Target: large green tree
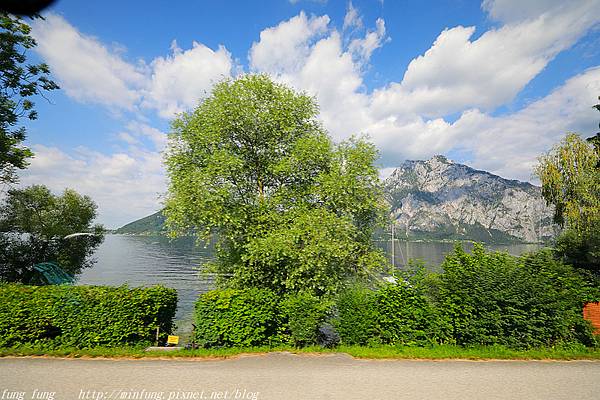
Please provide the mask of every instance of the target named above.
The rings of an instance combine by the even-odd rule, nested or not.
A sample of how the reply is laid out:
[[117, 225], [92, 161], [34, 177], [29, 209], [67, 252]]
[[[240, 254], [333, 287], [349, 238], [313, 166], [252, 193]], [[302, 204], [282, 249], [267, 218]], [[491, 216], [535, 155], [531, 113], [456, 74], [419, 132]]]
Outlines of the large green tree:
[[[20, 189], [10, 189], [0, 206], [0, 281], [29, 283], [33, 275], [33, 265], [42, 262], [55, 262], [68, 273], [77, 274], [84, 268], [94, 265], [91, 256], [103, 239], [104, 230], [102, 226], [92, 224], [96, 216], [97, 205], [87, 196], [82, 196], [69, 188], [61, 195], [55, 195], [45, 186], [38, 185]], [[69, 236], [78, 233], [87, 233], [90, 235], [81, 235]]]
[[44, 92], [57, 89], [58, 85], [49, 78], [49, 67], [43, 63], [35, 64], [27, 63], [26, 52], [37, 44], [30, 34], [31, 28], [20, 18], [4, 13], [0, 13], [0, 183], [13, 182], [16, 178], [15, 170], [25, 168], [28, 164], [27, 159], [32, 156], [31, 151], [22, 145], [26, 135], [26, 128], [18, 125], [22, 118], [33, 120], [37, 118], [32, 99], [37, 95], [43, 95]]
[[[599, 134], [586, 140], [574, 133], [570, 133], [550, 151], [539, 158], [539, 163], [535, 171], [542, 184], [542, 192], [548, 204], [554, 206], [554, 221], [565, 228], [562, 234], [557, 238], [556, 245], [558, 253], [568, 262], [578, 267], [587, 269], [600, 274], [600, 147]], [[600, 104], [594, 107], [600, 112]]]
[[173, 122], [166, 159], [170, 182], [166, 207], [167, 223], [175, 235], [185, 235], [193, 232], [205, 238], [216, 235], [218, 241], [216, 262], [209, 269], [226, 278], [229, 286], [269, 288], [281, 293], [307, 290], [319, 295], [336, 291], [348, 277], [369, 275], [384, 264], [383, 259], [371, 241], [373, 230], [383, 217], [383, 204], [377, 169], [373, 166], [378, 154], [373, 145], [361, 139], [353, 139], [335, 146], [317, 119], [318, 107], [313, 98], [276, 83], [265, 75], [247, 75], [234, 80], [226, 80], [216, 85], [210, 95], [192, 112], [183, 114]]

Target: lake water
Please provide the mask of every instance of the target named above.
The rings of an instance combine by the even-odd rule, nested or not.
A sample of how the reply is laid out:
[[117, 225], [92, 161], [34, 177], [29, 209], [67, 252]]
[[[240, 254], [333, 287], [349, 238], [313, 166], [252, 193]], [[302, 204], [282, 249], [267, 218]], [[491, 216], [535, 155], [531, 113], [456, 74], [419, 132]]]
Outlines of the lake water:
[[[173, 241], [163, 237], [107, 235], [105, 240], [97, 250], [94, 256], [97, 261], [94, 267], [84, 270], [78, 280], [78, 284], [93, 285], [115, 285], [144, 286], [160, 284], [177, 289], [179, 299], [176, 317], [180, 335], [190, 331], [193, 314], [193, 307], [198, 295], [213, 288], [213, 282], [199, 276], [198, 269], [203, 263], [212, 259], [214, 247], [196, 246], [193, 239], [180, 239]], [[432, 270], [437, 270], [445, 255], [453, 250], [453, 243], [425, 242], [395, 242], [395, 264], [401, 268], [410, 259], [420, 259]], [[488, 248], [502, 250], [517, 255], [537, 249], [539, 245], [518, 244], [516, 245], [495, 245]], [[390, 256], [390, 243], [379, 243]], [[469, 250], [472, 245], [464, 244]]]

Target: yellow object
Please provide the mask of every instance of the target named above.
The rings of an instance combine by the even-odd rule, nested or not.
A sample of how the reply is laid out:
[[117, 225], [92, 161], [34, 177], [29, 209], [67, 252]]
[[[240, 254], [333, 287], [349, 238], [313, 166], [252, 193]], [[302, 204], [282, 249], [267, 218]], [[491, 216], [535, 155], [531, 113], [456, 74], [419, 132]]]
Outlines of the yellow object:
[[179, 342], [179, 336], [175, 336], [169, 335], [167, 341], [168, 344], [173, 344], [177, 345]]

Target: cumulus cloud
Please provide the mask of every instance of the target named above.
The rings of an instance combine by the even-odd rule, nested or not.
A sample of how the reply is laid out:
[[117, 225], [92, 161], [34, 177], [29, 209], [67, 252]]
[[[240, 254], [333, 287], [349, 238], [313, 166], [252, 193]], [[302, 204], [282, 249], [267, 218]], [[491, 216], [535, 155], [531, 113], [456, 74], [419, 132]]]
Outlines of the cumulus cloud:
[[308, 18], [302, 11], [299, 15], [274, 27], [263, 30], [260, 34], [260, 40], [252, 44], [249, 54], [250, 69], [273, 74], [284, 72], [290, 73], [298, 70], [304, 63], [309, 53], [309, 45], [313, 39], [326, 32], [330, 17], [326, 16]]
[[[494, 115], [490, 112], [509, 102], [562, 51], [570, 47], [600, 21], [600, 0], [548, 1], [485, 0], [481, 5], [494, 25], [476, 39], [474, 27], [456, 26], [443, 30], [428, 50], [411, 61], [401, 81], [368, 90], [363, 79], [374, 51], [384, 46], [387, 39], [384, 19], [366, 22], [350, 2], [340, 31], [335, 28], [327, 15], [309, 16], [303, 13], [263, 30], [248, 52], [249, 71], [268, 73], [276, 79], [315, 96], [320, 106], [322, 122], [337, 141], [354, 134], [367, 133], [381, 150], [381, 176], [385, 178], [404, 158], [420, 159], [441, 153], [463, 153], [463, 162], [511, 178], [529, 180], [537, 156], [548, 149], [568, 131], [593, 132], [596, 115], [591, 107], [600, 92], [600, 68], [593, 68], [568, 80], [549, 94], [516, 112]], [[195, 41], [187, 51], [174, 44], [169, 55], [146, 62], [132, 63], [94, 38], [80, 33], [61, 17], [50, 14], [45, 21], [34, 23], [34, 34], [39, 43], [38, 49], [70, 96], [78, 100], [145, 112], [152, 111], [165, 118], [195, 106], [217, 80], [235, 74], [238, 67], [225, 47], [213, 49]], [[123, 147], [111, 154], [81, 148], [71, 153], [52, 147], [34, 146], [36, 157], [22, 177], [23, 184], [45, 182], [55, 191], [71, 187], [91, 196], [99, 202], [103, 222], [113, 227], [158, 210], [158, 197], [165, 189], [165, 178], [160, 153], [166, 144], [166, 135], [141, 118], [126, 122], [116, 136]], [[455, 121], [445, 118], [454, 113]]]
[[140, 96], [138, 89], [144, 85], [146, 79], [143, 65], [137, 65], [129, 63], [95, 38], [82, 34], [62, 17], [55, 14], [49, 14], [42, 20], [33, 20], [32, 25], [32, 34], [38, 44], [36, 50], [52, 68], [52, 72], [68, 95], [82, 101], [102, 104], [114, 108], [132, 109], [139, 100]]
[[[476, 28], [458, 26], [442, 32], [429, 50], [411, 61], [402, 81], [376, 91], [374, 101], [378, 112], [383, 116], [400, 112], [412, 112], [431, 117], [437, 117], [475, 107], [485, 110], [491, 110], [512, 100], [559, 52], [568, 48], [591, 27], [600, 20], [599, 14], [593, 10], [600, 10], [600, 1], [596, 0], [568, 2], [568, 7], [555, 7], [545, 12], [533, 14], [530, 18], [489, 30], [475, 40], [471, 40]], [[501, 15], [507, 1], [496, 7], [498, 3], [489, 1], [485, 7], [490, 10]], [[526, 8], [529, 14], [529, 6], [518, 7], [515, 1], [511, 10]]]
[[376, 20], [376, 29], [367, 32], [364, 38], [359, 38], [352, 40], [349, 46], [349, 51], [353, 53], [361, 60], [367, 62], [370, 58], [374, 50], [382, 46], [385, 39], [385, 23], [383, 19], [380, 18]]
[[151, 64], [152, 73], [148, 89], [144, 93], [144, 105], [156, 109], [161, 117], [170, 118], [177, 113], [194, 108], [200, 99], [204, 98], [215, 83], [230, 76], [233, 68], [233, 61], [230, 53], [221, 45], [216, 52], [200, 43], [194, 41], [191, 49], [185, 51], [179, 48], [174, 40], [172, 47], [172, 55], [165, 57], [159, 57], [153, 60]]
[[362, 18], [357, 9], [353, 6], [352, 2], [349, 1], [347, 11], [344, 18], [343, 26], [343, 30], [356, 29], [362, 28], [363, 25]]
[[532, 170], [538, 156], [547, 151], [568, 132], [576, 132], [589, 136], [596, 131], [597, 111], [590, 106], [595, 103], [600, 92], [600, 67], [596, 67], [574, 77], [545, 97], [530, 104], [518, 112], [503, 116], [493, 117], [476, 110], [472, 110], [463, 114], [453, 127], [463, 138], [463, 147], [470, 149], [473, 154], [473, 164], [480, 168], [494, 171], [502, 175], [527, 180], [532, 178]]
[[149, 63], [142, 61], [131, 63], [122, 57], [123, 49], [112, 50], [95, 38], [81, 33], [61, 16], [51, 13], [42, 20], [35, 20], [32, 25], [33, 35], [38, 43], [36, 50], [51, 67], [61, 86], [69, 96], [81, 101], [101, 104], [113, 109], [123, 109], [131, 111], [139, 111], [140, 106], [154, 109], [161, 117], [170, 118], [177, 113], [193, 108], [212, 86], [216, 82], [231, 75], [234, 63], [229, 52], [222, 45], [215, 51], [200, 43], [193, 41], [191, 49], [183, 50], [174, 41], [171, 47], [172, 53], [165, 57], [157, 57]]

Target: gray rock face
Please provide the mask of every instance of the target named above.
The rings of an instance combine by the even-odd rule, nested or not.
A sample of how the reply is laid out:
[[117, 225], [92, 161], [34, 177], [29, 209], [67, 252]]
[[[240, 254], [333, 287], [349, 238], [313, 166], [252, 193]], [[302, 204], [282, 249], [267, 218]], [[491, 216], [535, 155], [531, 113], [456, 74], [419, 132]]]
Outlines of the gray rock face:
[[406, 161], [385, 180], [385, 190], [392, 209], [392, 215], [399, 236], [441, 239], [466, 239], [486, 241], [513, 241], [536, 242], [547, 240], [555, 235], [556, 229], [552, 222], [552, 210], [545, 204], [540, 188], [529, 183], [505, 179], [487, 172], [476, 170], [465, 165], [455, 163], [442, 156], [436, 156], [426, 161]]

